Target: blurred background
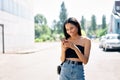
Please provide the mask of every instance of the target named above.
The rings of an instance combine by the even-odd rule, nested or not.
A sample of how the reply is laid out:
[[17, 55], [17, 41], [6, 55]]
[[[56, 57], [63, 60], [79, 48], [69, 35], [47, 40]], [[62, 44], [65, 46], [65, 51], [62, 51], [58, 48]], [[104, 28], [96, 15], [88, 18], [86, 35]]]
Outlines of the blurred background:
[[80, 23], [81, 24], [82, 32], [83, 36], [87, 36], [92, 39], [97, 39], [104, 35], [108, 33], [120, 33], [119, 21], [120, 3], [118, 0], [117, 1], [111, 0], [107, 1], [101, 0], [78, 0], [74, 1], [70, 0], [54, 0], [50, 1], [44, 0], [25, 0], [27, 1], [21, 0], [22, 1], [16, 0], [0, 0], [0, 35], [1, 33], [0, 40], [0, 52], [4, 53], [5, 52], [13, 52], [20, 51], [24, 49], [28, 49], [28, 47], [34, 45], [34, 43], [39, 42], [58, 41], [62, 38], [64, 37], [62, 27], [65, 20], [70, 17], [76, 17]]
[[0, 0], [0, 71], [1, 75], [0, 76], [0, 80], [58, 80], [59, 76], [57, 75], [56, 68], [57, 66], [60, 62], [60, 55], [61, 51], [60, 46], [60, 39], [64, 37], [62, 27], [63, 29], [63, 24], [66, 19], [70, 17], [74, 17], [78, 20], [81, 25], [82, 33], [83, 36], [86, 36], [90, 38], [92, 43], [90, 59], [88, 64], [85, 67], [86, 80], [120, 80], [120, 71], [119, 66], [120, 68], [120, 0]]

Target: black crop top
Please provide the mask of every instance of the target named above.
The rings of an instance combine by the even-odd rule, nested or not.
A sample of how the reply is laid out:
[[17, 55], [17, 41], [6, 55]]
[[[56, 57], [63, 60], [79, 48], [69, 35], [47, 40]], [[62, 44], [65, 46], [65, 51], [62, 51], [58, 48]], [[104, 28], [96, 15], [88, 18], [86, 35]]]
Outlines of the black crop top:
[[[67, 58], [78, 58], [77, 54], [76, 53], [73, 49], [69, 48], [65, 51], [66, 57]], [[84, 53], [84, 47], [80, 45], [76, 45], [82, 53], [83, 55]]]

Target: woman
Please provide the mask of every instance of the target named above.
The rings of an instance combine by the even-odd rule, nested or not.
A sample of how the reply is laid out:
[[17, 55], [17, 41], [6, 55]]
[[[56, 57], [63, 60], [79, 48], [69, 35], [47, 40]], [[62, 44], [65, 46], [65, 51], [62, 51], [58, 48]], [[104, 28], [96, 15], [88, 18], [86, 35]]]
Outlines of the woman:
[[84, 69], [83, 64], [87, 64], [89, 59], [90, 51], [91, 47], [91, 43], [90, 39], [87, 38], [82, 36], [81, 31], [80, 25], [78, 21], [75, 18], [71, 17], [69, 19], [65, 21], [63, 28], [65, 37], [65, 39], [60, 42], [62, 43], [61, 46], [62, 50], [61, 53], [62, 51], [61, 56], [61, 61], [64, 62], [62, 66], [60, 76], [60, 80], [85, 80], [84, 75]]

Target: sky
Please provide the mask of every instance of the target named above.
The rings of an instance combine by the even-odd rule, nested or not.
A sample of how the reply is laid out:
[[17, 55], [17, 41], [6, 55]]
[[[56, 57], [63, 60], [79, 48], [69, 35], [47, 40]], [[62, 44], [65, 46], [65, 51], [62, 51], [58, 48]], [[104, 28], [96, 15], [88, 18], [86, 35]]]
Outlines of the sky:
[[48, 24], [50, 27], [52, 24], [53, 20], [57, 20], [58, 22], [59, 18], [60, 12], [62, 2], [64, 1], [65, 5], [65, 7], [67, 10], [68, 17], [74, 17], [78, 19], [76, 20], [81, 20], [81, 16], [84, 16], [85, 19], [89, 21], [91, 20], [91, 16], [94, 14], [96, 16], [96, 20], [97, 24], [101, 24], [102, 20], [102, 15], [105, 15], [106, 16], [106, 20], [108, 24], [110, 20], [110, 15], [111, 15], [114, 3], [115, 0], [34, 0], [34, 15], [39, 14], [37, 13], [41, 14], [46, 17]]

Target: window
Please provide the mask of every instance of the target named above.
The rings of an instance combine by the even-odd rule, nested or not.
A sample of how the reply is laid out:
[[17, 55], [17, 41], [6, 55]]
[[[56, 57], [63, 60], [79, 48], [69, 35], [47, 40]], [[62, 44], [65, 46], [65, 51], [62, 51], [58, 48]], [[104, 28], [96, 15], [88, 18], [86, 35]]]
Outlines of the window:
[[3, 0], [0, 0], [0, 10], [2, 10], [2, 8]]
[[116, 6], [116, 10], [120, 11], [118, 10], [120, 10], [120, 6]]
[[120, 28], [119, 21], [117, 24], [117, 28], [119, 29]]
[[19, 3], [15, 2], [13, 1], [15, 0], [0, 0], [0, 10], [5, 11], [11, 14], [24, 18], [29, 20], [33, 20], [32, 12], [28, 9]]

